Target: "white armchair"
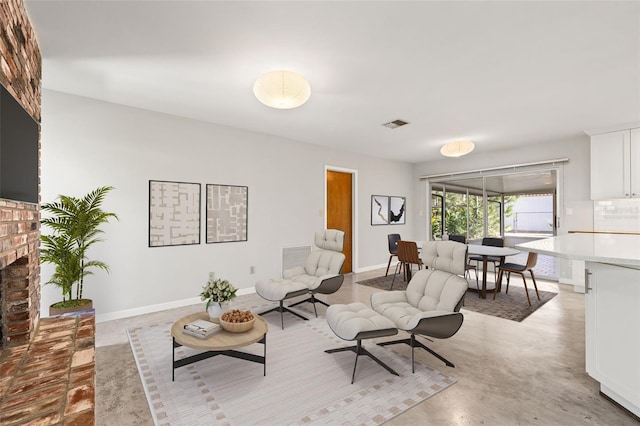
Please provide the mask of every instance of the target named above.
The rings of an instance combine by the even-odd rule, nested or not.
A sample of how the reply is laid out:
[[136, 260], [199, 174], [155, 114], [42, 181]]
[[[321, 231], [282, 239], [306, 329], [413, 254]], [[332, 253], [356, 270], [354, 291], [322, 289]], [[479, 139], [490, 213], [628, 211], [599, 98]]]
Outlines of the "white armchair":
[[[255, 287], [258, 294], [266, 300], [279, 302], [279, 306], [262, 313], [263, 314], [278, 310], [281, 314], [282, 329], [284, 327], [283, 311], [286, 311], [306, 320], [303, 316], [287, 308], [307, 302], [313, 303], [314, 311], [317, 318], [316, 302], [328, 306], [328, 304], [315, 298], [315, 294], [329, 294], [339, 290], [344, 280], [344, 276], [340, 273], [346, 257], [343, 253], [344, 231], [329, 229], [315, 232], [314, 242], [318, 249], [311, 252], [307, 258], [303, 267], [296, 267], [283, 271], [283, 279], [269, 279], [258, 282]], [[286, 307], [282, 304], [284, 300], [309, 293], [308, 298]]]
[[454, 367], [452, 363], [416, 339], [417, 335], [442, 339], [451, 337], [459, 330], [463, 322], [463, 315], [459, 312], [468, 284], [462, 276], [465, 272], [467, 250], [466, 245], [451, 241], [430, 241], [423, 244], [422, 258], [428, 269], [420, 270], [414, 275], [405, 291], [396, 291], [378, 292], [371, 295], [371, 303], [373, 310], [392, 321], [398, 329], [410, 334], [411, 338], [379, 343], [383, 346], [404, 342], [412, 347], [412, 368], [415, 372], [414, 359], [414, 350], [416, 346], [423, 348], [444, 362], [447, 366]]

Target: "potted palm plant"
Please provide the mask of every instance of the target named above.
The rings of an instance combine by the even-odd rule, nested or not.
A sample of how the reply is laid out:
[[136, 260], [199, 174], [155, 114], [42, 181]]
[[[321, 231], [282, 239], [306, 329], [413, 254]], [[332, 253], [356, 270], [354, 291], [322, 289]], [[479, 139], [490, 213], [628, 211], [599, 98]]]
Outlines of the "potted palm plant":
[[92, 308], [92, 300], [83, 298], [84, 280], [86, 276], [93, 274], [93, 268], [99, 268], [109, 273], [109, 266], [102, 261], [89, 259], [87, 253], [90, 247], [101, 241], [100, 235], [104, 232], [98, 228], [112, 218], [117, 219], [117, 214], [103, 211], [101, 205], [107, 193], [114, 188], [110, 186], [104, 186], [91, 191], [82, 198], [60, 195], [56, 201], [41, 205], [41, 211], [51, 214], [40, 222], [51, 229], [51, 234], [41, 236], [41, 262], [55, 264], [55, 270], [51, 278], [46, 284], [56, 285], [62, 291], [62, 301], [51, 304], [49, 314], [55, 315]]

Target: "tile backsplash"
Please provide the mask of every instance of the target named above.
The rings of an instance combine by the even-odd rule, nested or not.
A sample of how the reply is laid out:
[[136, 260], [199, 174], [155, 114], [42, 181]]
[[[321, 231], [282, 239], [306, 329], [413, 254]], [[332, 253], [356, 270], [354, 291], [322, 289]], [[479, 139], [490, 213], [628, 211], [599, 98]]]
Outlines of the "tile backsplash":
[[640, 232], [640, 199], [619, 199], [617, 200], [610, 200], [594, 201], [594, 231]]

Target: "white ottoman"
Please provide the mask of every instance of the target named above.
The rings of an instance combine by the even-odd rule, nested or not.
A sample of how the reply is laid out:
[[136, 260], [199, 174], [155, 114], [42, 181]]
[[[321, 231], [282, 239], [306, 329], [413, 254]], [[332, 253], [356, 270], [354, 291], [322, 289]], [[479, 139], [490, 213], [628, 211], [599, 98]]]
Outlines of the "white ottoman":
[[361, 340], [366, 339], [394, 335], [398, 333], [394, 323], [390, 320], [377, 313], [362, 303], [358, 302], [349, 304], [336, 304], [332, 305], [327, 309], [326, 316], [328, 324], [333, 332], [341, 339], [351, 341], [355, 340], [357, 342], [356, 346], [344, 347], [329, 350], [325, 350], [326, 353], [333, 353], [345, 351], [351, 351], [356, 353], [356, 357], [351, 382], [353, 385], [359, 355], [365, 355], [369, 357], [395, 376], [399, 374], [362, 347]]
[[256, 292], [264, 299], [271, 301], [279, 302], [279, 306], [261, 313], [259, 314], [262, 315], [275, 311], [279, 311], [281, 315], [281, 324], [283, 330], [284, 328], [283, 312], [286, 311], [304, 320], [308, 320], [307, 318], [289, 309], [283, 305], [283, 301], [290, 298], [307, 294], [309, 290], [308, 286], [303, 283], [285, 279], [266, 279], [268, 280], [259, 281], [255, 286]]

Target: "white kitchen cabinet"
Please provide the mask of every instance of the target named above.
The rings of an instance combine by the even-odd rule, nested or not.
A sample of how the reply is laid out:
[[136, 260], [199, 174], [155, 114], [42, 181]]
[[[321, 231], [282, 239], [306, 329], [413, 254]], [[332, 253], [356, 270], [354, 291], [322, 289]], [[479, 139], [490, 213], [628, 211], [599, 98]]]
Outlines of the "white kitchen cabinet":
[[589, 375], [599, 382], [601, 393], [619, 404], [635, 415], [640, 417], [640, 235], [622, 234], [574, 233], [515, 245], [517, 249], [558, 257], [563, 259], [585, 261], [585, 292], [586, 370]]
[[602, 263], [586, 262], [585, 296], [586, 360], [586, 372], [600, 383], [600, 390], [636, 415], [640, 417], [640, 270], [633, 267], [611, 265]]
[[636, 128], [600, 134], [591, 136], [591, 199], [596, 200], [605, 199], [640, 198], [640, 129]]

